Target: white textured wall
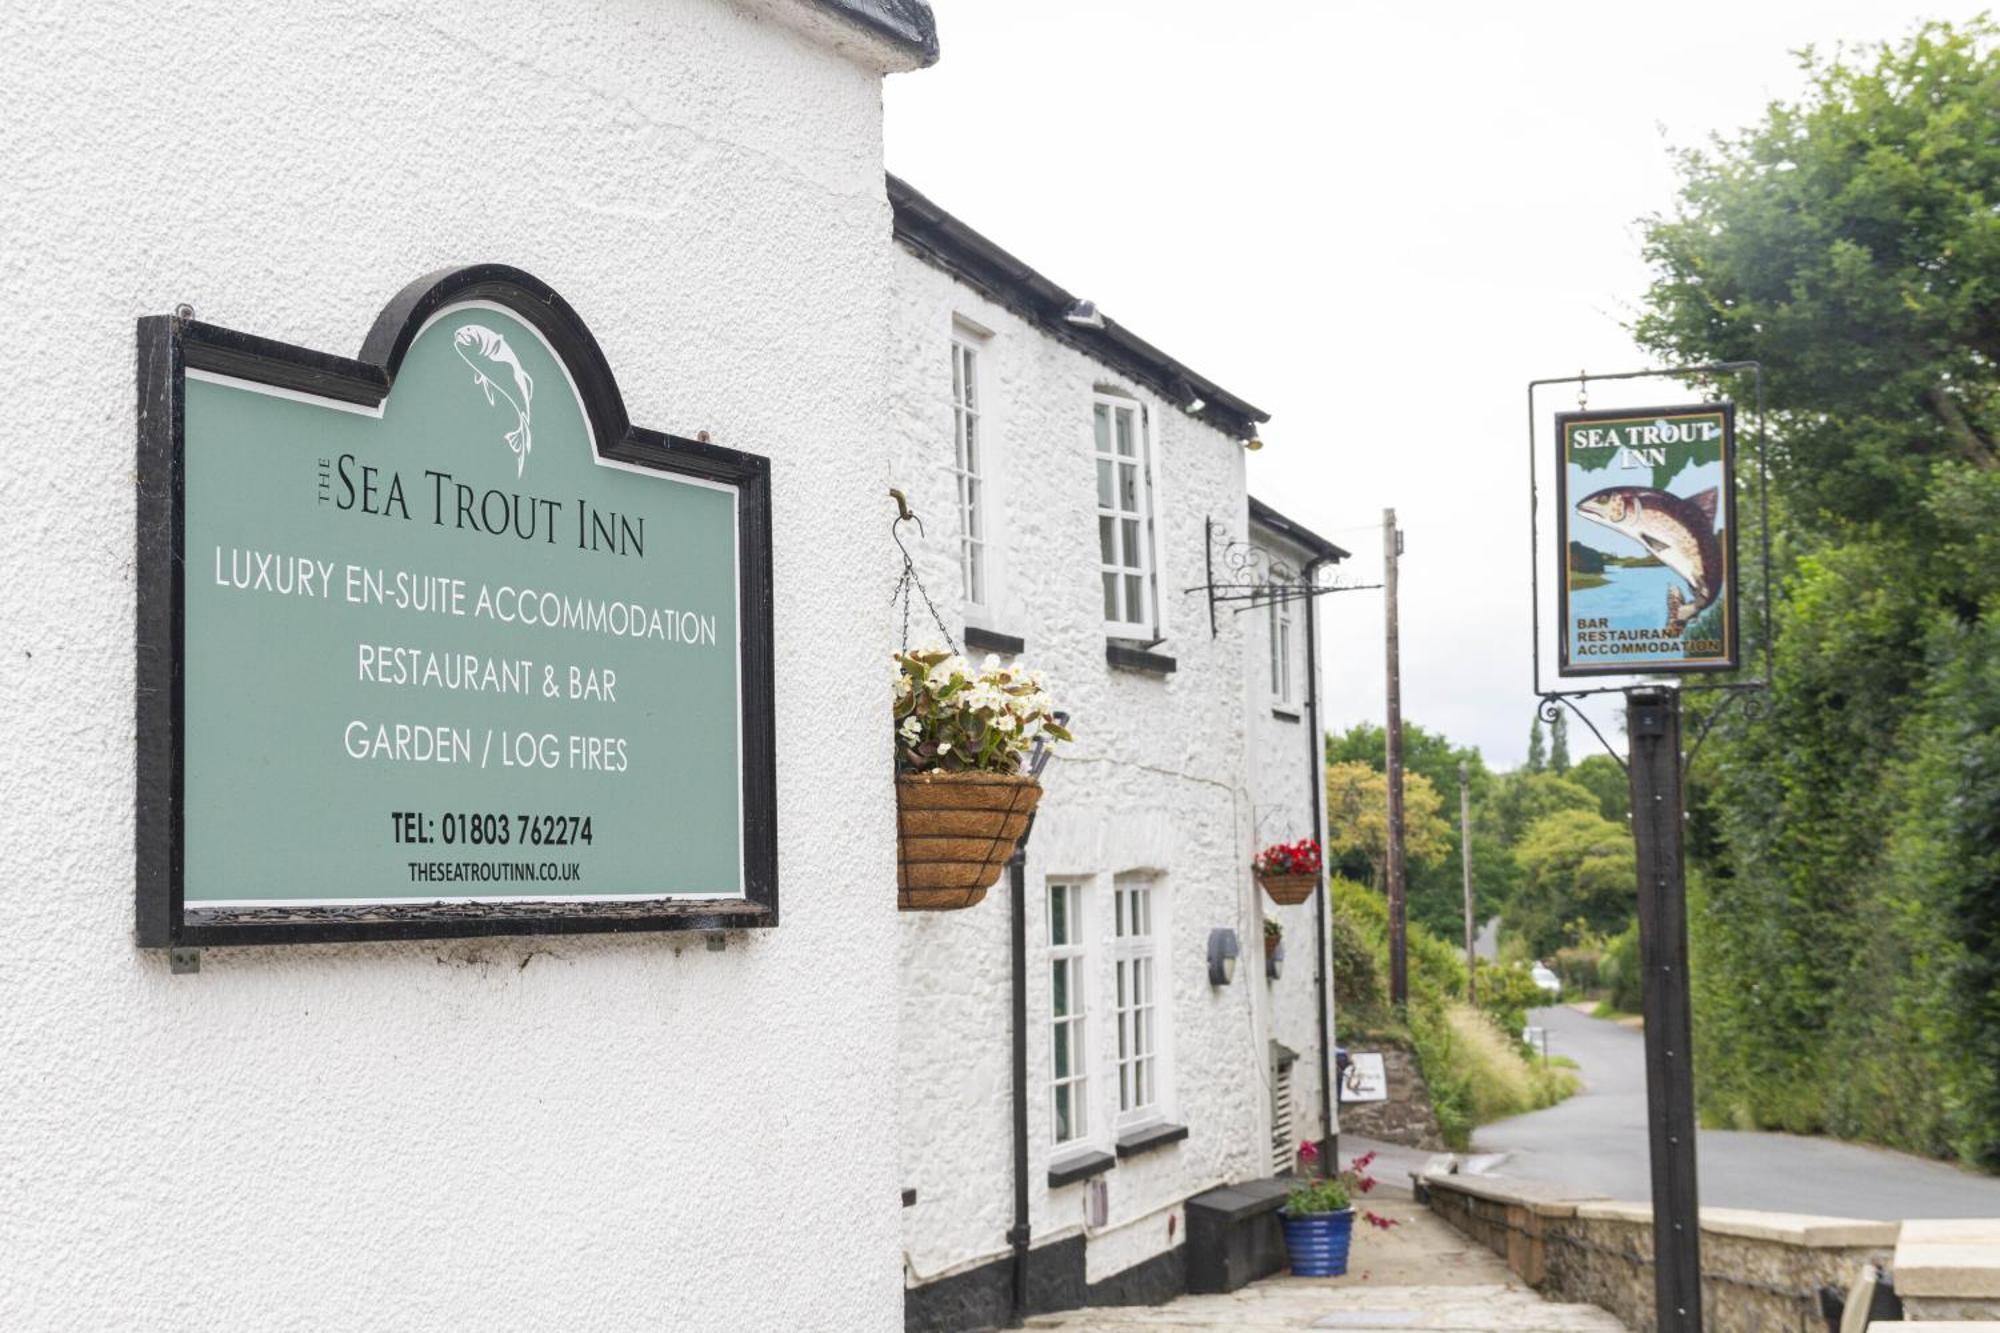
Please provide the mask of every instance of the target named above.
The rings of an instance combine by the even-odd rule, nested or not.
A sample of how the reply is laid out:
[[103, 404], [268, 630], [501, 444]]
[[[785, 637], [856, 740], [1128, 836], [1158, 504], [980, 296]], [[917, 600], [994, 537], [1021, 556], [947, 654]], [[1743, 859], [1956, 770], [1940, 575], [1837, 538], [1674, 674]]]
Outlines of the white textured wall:
[[[0, 264], [14, 337], [1, 469], [0, 866], [10, 901], [0, 937], [0, 1328], [899, 1328], [894, 1093], [897, 921], [887, 752], [883, 396], [889, 222], [879, 158], [879, 71], [752, 11], [708, 0], [548, 4], [128, 2], [0, 7]], [[165, 958], [132, 947], [134, 318], [190, 301], [204, 320], [351, 355], [382, 302], [413, 276], [480, 259], [518, 264], [563, 292], [601, 340], [635, 421], [773, 457], [783, 927], [713, 952], [673, 936], [208, 951], [199, 976], [169, 976]]]
[[[1191, 1127], [1187, 1141], [1124, 1162], [1108, 1173], [1110, 1221], [1088, 1244], [1088, 1277], [1098, 1281], [1186, 1239], [1177, 1204], [1214, 1184], [1268, 1173], [1264, 1001], [1256, 894], [1248, 873], [1251, 801], [1246, 786], [1243, 627], [1225, 614], [1220, 637], [1211, 639], [1205, 598], [1180, 591], [1203, 581], [1204, 520], [1211, 515], [1240, 538], [1247, 520], [1241, 445], [1060, 343], [900, 248], [895, 252], [891, 393], [896, 442], [894, 476], [930, 527], [921, 570], [955, 634], [959, 628], [948, 347], [955, 313], [994, 332], [985, 352], [986, 437], [1000, 505], [992, 515], [1003, 580], [987, 627], [1026, 639], [1025, 661], [1044, 670], [1079, 739], [1052, 761], [1028, 859], [1031, 1198], [1036, 1245], [1082, 1228], [1085, 1185], [1046, 1188], [1051, 1136], [1045, 886], [1050, 879], [1089, 878], [1096, 901], [1090, 1064], [1100, 1092], [1094, 1148], [1108, 1149], [1115, 1088], [1101, 1054], [1111, 1049], [1108, 943], [1112, 874], [1134, 868], [1159, 869], [1171, 903], [1171, 935], [1157, 964], [1171, 1016], [1162, 1026], [1174, 1066], [1168, 1116]], [[902, 918], [902, 1184], [918, 1189], [918, 1202], [904, 1212], [904, 1249], [911, 1278], [920, 1282], [1001, 1256], [1012, 1214], [1008, 1013], [1009, 904], [1005, 877], [977, 908]], [[1167, 639], [1155, 650], [1176, 658], [1179, 670], [1162, 680], [1107, 667], [1098, 566], [1090, 400], [1095, 383], [1121, 384], [1151, 406], [1157, 474], [1159, 582]], [[1212, 989], [1206, 979], [1206, 937], [1213, 926], [1234, 926], [1247, 948], [1236, 984]], [[911, 637], [926, 640], [920, 607]]]
[[[1251, 790], [1257, 825], [1255, 847], [1323, 836], [1314, 824], [1313, 785], [1320, 778], [1322, 749], [1314, 740], [1306, 711], [1308, 602], [1292, 601], [1292, 701], [1280, 714], [1270, 685], [1270, 607], [1247, 611], [1240, 617], [1246, 637]], [[1282, 907], [1259, 892], [1261, 912], [1282, 924], [1287, 955], [1282, 979], [1268, 983], [1272, 1002], [1271, 1036], [1300, 1054], [1292, 1073], [1294, 1101], [1293, 1140], [1321, 1138], [1319, 991], [1314, 982], [1314, 950], [1325, 946], [1318, 937], [1314, 902]], [[1250, 539], [1267, 557], [1289, 569], [1294, 580], [1302, 573], [1312, 555], [1274, 533], [1253, 526]], [[1328, 704], [1321, 698], [1320, 717], [1325, 718]]]

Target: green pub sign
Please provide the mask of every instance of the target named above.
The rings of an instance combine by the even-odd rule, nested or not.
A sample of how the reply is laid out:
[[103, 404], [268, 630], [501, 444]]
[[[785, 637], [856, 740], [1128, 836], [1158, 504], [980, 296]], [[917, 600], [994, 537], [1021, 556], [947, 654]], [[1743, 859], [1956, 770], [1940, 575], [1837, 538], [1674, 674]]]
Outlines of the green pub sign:
[[768, 468], [762, 458], [632, 427], [594, 340], [567, 304], [528, 274], [491, 265], [420, 279], [389, 305], [353, 362], [170, 317], [140, 323], [140, 812], [138, 936], [148, 946], [775, 924]]
[[1557, 562], [1559, 673], [1563, 676], [1678, 673], [1734, 669], [1738, 664], [1733, 484], [1734, 408], [1726, 402], [1682, 406], [1564, 413], [1557, 416]]

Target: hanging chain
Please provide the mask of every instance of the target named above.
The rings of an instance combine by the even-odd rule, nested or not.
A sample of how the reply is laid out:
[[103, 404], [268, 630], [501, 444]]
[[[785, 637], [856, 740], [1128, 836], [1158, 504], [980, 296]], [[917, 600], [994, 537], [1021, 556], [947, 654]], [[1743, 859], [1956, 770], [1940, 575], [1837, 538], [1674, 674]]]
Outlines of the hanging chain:
[[911, 510], [902, 492], [893, 487], [888, 491], [898, 506], [898, 516], [891, 522], [891, 535], [902, 555], [902, 569], [891, 595], [892, 606], [900, 598], [902, 609], [902, 648], [906, 653], [910, 650], [909, 629], [912, 589], [922, 599], [945, 644], [953, 654], [958, 654], [960, 649], [919, 577], [913, 560], [900, 534], [900, 526], [906, 522], [915, 522], [920, 538], [926, 535], [921, 519]]
[[1589, 378], [1586, 370], [1579, 368], [1579, 382], [1577, 402], [1579, 411], [1584, 411], [1588, 409], [1588, 382]]

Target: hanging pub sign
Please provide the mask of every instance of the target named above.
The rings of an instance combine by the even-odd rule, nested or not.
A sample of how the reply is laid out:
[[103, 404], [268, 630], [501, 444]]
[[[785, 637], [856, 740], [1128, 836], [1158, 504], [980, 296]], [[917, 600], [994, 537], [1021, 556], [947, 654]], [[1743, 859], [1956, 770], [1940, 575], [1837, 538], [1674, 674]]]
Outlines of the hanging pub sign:
[[1684, 406], [1563, 413], [1557, 416], [1557, 517], [1559, 672], [1563, 675], [1679, 673], [1734, 669], [1738, 664], [1733, 476], [1734, 408], [1727, 402]]
[[428, 276], [392, 300], [353, 361], [169, 316], [139, 321], [138, 943], [147, 947], [770, 925], [777, 921], [768, 465], [764, 458], [632, 426], [598, 346], [572, 308], [541, 282], [513, 268], [485, 265]]

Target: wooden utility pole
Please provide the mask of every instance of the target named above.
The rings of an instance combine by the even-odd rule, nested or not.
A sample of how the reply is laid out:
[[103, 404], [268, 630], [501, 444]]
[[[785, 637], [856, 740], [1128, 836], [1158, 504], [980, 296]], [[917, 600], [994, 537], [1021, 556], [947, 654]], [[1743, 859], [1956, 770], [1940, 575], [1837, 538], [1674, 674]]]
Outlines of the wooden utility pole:
[[1627, 691], [1630, 788], [1638, 874], [1638, 916], [1649, 1115], [1657, 1326], [1661, 1333], [1702, 1333], [1694, 1094], [1690, 1055], [1691, 1017], [1684, 866], [1679, 693], [1673, 689], [1644, 688]]
[[1386, 689], [1385, 768], [1387, 791], [1386, 873], [1389, 927], [1390, 999], [1395, 1006], [1405, 1006], [1408, 998], [1403, 801], [1404, 789], [1398, 621], [1398, 565], [1403, 543], [1393, 508], [1384, 509], [1384, 578], [1386, 625]]
[[1474, 905], [1472, 862], [1472, 847], [1469, 817], [1469, 767], [1462, 760], [1458, 766], [1460, 797], [1462, 878], [1463, 882], [1464, 940], [1467, 973], [1467, 1003], [1476, 1006], [1476, 919]]

